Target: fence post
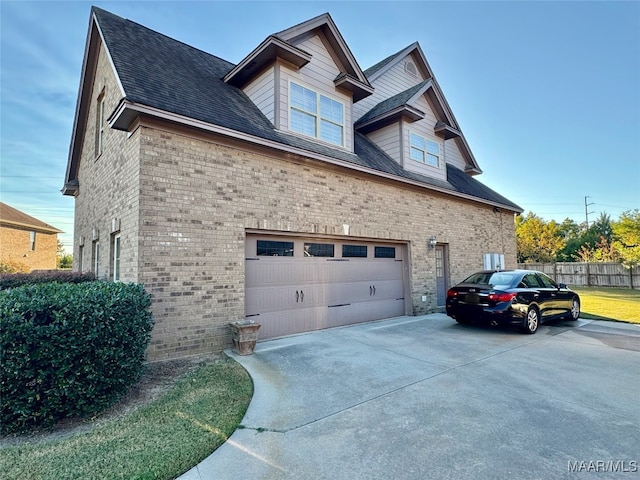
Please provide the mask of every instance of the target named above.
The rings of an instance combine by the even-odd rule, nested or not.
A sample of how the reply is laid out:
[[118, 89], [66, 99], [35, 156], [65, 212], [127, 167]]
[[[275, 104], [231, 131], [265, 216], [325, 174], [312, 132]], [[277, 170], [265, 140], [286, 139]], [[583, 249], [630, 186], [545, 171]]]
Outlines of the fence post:
[[590, 262], [586, 262], [586, 281], [587, 287], [589, 287], [591, 286], [590, 275]]

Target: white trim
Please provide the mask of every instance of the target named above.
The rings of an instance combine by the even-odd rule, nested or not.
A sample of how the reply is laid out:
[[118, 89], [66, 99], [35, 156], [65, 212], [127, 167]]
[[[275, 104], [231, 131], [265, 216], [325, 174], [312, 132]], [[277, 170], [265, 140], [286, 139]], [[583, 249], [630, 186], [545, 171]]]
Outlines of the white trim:
[[122, 234], [118, 233], [113, 236], [113, 255], [112, 259], [113, 263], [113, 271], [112, 278], [114, 282], [120, 281], [120, 274], [121, 270], [120, 267], [121, 245], [121, 235]]

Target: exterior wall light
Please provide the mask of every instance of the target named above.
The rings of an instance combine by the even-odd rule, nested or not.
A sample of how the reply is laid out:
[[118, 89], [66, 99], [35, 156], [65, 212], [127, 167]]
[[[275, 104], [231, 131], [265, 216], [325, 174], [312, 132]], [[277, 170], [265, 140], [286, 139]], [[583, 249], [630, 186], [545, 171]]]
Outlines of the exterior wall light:
[[429, 237], [427, 246], [428, 246], [429, 249], [434, 249], [437, 243], [436, 237], [437, 236], [433, 235]]

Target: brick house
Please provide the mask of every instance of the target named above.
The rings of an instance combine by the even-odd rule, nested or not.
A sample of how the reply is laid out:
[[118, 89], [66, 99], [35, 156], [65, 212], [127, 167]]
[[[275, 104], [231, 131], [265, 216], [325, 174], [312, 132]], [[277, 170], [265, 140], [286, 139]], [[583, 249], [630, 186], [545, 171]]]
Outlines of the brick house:
[[236, 65], [95, 7], [91, 14], [63, 194], [75, 196], [74, 270], [95, 272], [99, 277], [143, 283], [153, 297], [154, 330], [148, 357], [153, 360], [220, 350], [231, 344], [227, 322], [250, 318], [260, 322], [262, 338], [402, 315], [424, 314], [442, 307], [447, 287], [486, 264], [516, 267], [514, 215], [522, 209], [475, 179], [481, 171], [419, 45], [414, 43], [366, 70], [361, 69], [329, 14], [324, 14], [268, 37]]
[[57, 236], [62, 231], [31, 216], [4, 203], [0, 202], [0, 255], [2, 262], [6, 262], [24, 265], [29, 271], [55, 269], [57, 265], [57, 254], [58, 242]]

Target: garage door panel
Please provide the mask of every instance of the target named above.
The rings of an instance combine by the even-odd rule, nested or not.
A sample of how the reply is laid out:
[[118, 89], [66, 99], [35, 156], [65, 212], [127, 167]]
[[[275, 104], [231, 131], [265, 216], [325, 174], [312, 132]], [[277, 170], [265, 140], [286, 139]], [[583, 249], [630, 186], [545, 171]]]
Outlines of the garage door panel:
[[261, 325], [259, 336], [264, 339], [322, 329], [328, 327], [327, 320], [327, 307], [320, 307], [300, 308], [293, 311], [285, 312], [276, 312], [262, 313], [252, 318]]
[[256, 240], [247, 244], [245, 313], [262, 324], [260, 338], [268, 338], [324, 328], [380, 319], [404, 314], [404, 264], [405, 246], [393, 244], [398, 258], [374, 258], [375, 242], [361, 242], [367, 245], [368, 258], [353, 257], [345, 258], [340, 257], [343, 250], [339, 241], [321, 240], [309, 240], [309, 243], [334, 243], [336, 258], [301, 256], [300, 244], [308, 241], [277, 236], [282, 239], [277, 241], [295, 242], [295, 256], [258, 256], [251, 248], [255, 248]]

